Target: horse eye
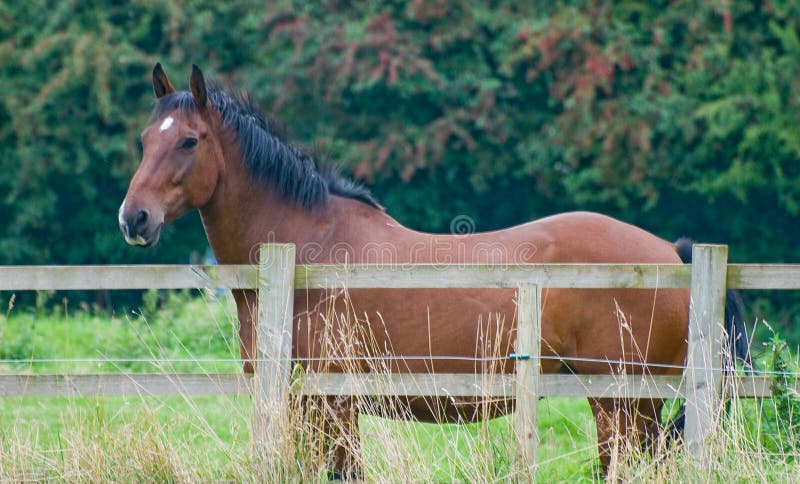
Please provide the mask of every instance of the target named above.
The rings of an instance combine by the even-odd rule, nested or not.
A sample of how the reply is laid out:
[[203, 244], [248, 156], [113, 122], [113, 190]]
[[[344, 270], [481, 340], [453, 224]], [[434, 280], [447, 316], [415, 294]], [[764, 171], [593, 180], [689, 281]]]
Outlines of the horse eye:
[[190, 149], [196, 146], [198, 142], [197, 138], [190, 137], [183, 140], [181, 147], [183, 149]]

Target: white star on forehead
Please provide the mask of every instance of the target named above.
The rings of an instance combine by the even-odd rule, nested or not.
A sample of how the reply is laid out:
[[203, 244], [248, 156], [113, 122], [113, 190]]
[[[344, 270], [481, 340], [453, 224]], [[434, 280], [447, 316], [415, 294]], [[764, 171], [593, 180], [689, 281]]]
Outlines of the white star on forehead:
[[168, 129], [173, 125], [174, 120], [171, 116], [166, 118], [165, 118], [161, 125], [160, 126], [159, 131], [162, 132]]

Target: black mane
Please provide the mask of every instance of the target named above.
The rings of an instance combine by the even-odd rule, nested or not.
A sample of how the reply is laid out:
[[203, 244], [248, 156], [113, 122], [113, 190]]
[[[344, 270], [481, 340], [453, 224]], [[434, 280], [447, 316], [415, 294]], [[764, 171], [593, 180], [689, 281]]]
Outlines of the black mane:
[[[315, 152], [289, 141], [283, 129], [275, 122], [264, 117], [245, 95], [233, 95], [212, 84], [208, 88], [208, 97], [212, 106], [220, 111], [224, 124], [235, 132], [246, 165], [251, 176], [255, 179], [271, 185], [282, 196], [298, 206], [310, 209], [325, 206], [332, 194], [357, 200], [382, 210], [381, 205], [373, 198], [368, 189], [353, 181], [343, 178], [334, 167]], [[157, 119], [176, 109], [188, 112], [196, 110], [192, 94], [186, 90], [165, 95], [157, 101], [151, 118]]]

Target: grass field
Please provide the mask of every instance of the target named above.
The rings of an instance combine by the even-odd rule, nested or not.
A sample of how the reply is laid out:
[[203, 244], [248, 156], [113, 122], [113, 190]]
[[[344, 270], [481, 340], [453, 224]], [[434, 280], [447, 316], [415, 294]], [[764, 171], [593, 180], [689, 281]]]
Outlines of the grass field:
[[[249, 465], [251, 401], [248, 397], [197, 397], [187, 400], [182, 397], [106, 398], [26, 398], [4, 398], [0, 421], [0, 475], [4, 478], [48, 478], [73, 475], [102, 479], [147, 477], [193, 476], [203, 479], [237, 479], [246, 474], [245, 468]], [[494, 477], [500, 479], [508, 470], [507, 457], [502, 455], [512, 444], [508, 418], [497, 419], [482, 430], [479, 425], [458, 426], [404, 423], [363, 416], [360, 423], [366, 460], [373, 466], [374, 478], [395, 473], [389, 467], [396, 458], [387, 456], [384, 438], [387, 433], [394, 437], [391, 451], [400, 451], [406, 441], [409, 464], [426, 470], [416, 470], [449, 482], [451, 477], [462, 475], [466, 482], [475, 470], [470, 455], [486, 451], [480, 445], [494, 446], [498, 454]], [[542, 403], [540, 457], [543, 463], [539, 476], [557, 480], [591, 480], [596, 453], [592, 438], [593, 426], [587, 404], [577, 400], [553, 400]]]
[[[259, 472], [251, 447], [252, 398], [248, 397], [145, 397], [65, 398], [12, 397], [0, 399], [0, 481], [57, 479], [75, 481], [120, 480], [168, 481], [226, 480], [249, 481], [270, 480], [270, 473]], [[0, 320], [0, 360], [29, 360], [24, 363], [1, 362], [0, 371], [7, 373], [183, 372], [238, 372], [235, 312], [230, 300], [209, 295], [194, 299], [186, 293], [172, 293], [160, 302], [156, 292], [149, 294], [141, 312], [111, 315], [84, 310], [72, 312], [68, 307], [44, 311], [10, 309]], [[391, 421], [362, 415], [360, 422], [368, 481], [500, 482], [514, 480], [510, 470], [514, 445], [508, 416], [483, 424], [442, 426]], [[625, 479], [670, 480], [676, 476], [722, 479], [738, 478], [777, 480], [800, 476], [800, 466], [795, 465], [794, 433], [781, 432], [782, 416], [794, 414], [794, 407], [782, 410], [753, 402], [737, 404], [737, 418], [745, 419], [741, 430], [720, 437], [719, 462], [709, 468], [699, 468], [681, 454], [670, 453], [660, 465], [640, 455], [619, 471]], [[593, 422], [586, 400], [553, 398], [540, 401], [539, 479], [548, 482], [596, 481], [596, 453]], [[35, 360], [75, 359], [84, 361], [31, 363]], [[176, 360], [152, 365], [142, 359]], [[303, 480], [314, 480], [324, 476], [302, 474]], [[97, 358], [116, 361], [85, 361]]]

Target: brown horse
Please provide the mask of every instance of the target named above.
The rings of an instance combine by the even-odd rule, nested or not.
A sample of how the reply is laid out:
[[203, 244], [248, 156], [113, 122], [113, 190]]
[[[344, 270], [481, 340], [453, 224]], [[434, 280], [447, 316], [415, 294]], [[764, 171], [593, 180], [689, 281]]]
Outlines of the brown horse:
[[[153, 85], [157, 101], [149, 126], [142, 133], [143, 157], [119, 212], [119, 223], [127, 243], [148, 247], [158, 242], [161, 228], [190, 209], [199, 209], [208, 240], [220, 264], [252, 263], [257, 245], [265, 241], [296, 243], [298, 264], [319, 263], [681, 263], [676, 246], [641, 229], [606, 216], [592, 213], [566, 213], [500, 231], [460, 235], [425, 234], [406, 228], [390, 217], [365, 189], [341, 178], [313, 153], [291, 143], [246, 100], [206, 83], [200, 70], [194, 65], [188, 91], [176, 92], [159, 64], [153, 69]], [[561, 358], [541, 360], [543, 372], [609, 373], [615, 365], [597, 360], [622, 360], [677, 365], [685, 363], [689, 298], [688, 290], [551, 290], [543, 292], [542, 355]], [[514, 343], [515, 290], [488, 289], [438, 290], [422, 289], [394, 290], [371, 289], [349, 291], [352, 313], [361, 316], [356, 324], [365, 325], [379, 348], [391, 347], [396, 355], [476, 357], [485, 353], [480, 339], [490, 325], [500, 334], [492, 351], [507, 355]], [[654, 435], [660, 420], [661, 401], [619, 401], [595, 399], [589, 401], [596, 420], [602, 466], [609, 465], [611, 438]], [[293, 358], [317, 357], [324, 353], [320, 339], [327, 322], [321, 314], [323, 292], [296, 292]], [[486, 415], [480, 402], [445, 399], [433, 402], [419, 398], [406, 401], [411, 417], [425, 421], [441, 418], [458, 421], [486, 418], [513, 408], [509, 402]], [[239, 315], [241, 352], [245, 371], [253, 371], [255, 291], [233, 291]], [[474, 373], [476, 362], [463, 359], [435, 360], [436, 372]], [[335, 470], [356, 472], [352, 448], [333, 449]], [[357, 409], [345, 409], [335, 417], [357, 443]], [[430, 361], [409, 360], [399, 371], [429, 372]], [[617, 420], [619, 409], [629, 410], [633, 418]], [[505, 361], [499, 370], [513, 373], [513, 362]], [[678, 370], [653, 367], [651, 373], [673, 373]]]

